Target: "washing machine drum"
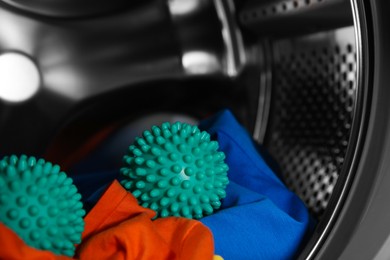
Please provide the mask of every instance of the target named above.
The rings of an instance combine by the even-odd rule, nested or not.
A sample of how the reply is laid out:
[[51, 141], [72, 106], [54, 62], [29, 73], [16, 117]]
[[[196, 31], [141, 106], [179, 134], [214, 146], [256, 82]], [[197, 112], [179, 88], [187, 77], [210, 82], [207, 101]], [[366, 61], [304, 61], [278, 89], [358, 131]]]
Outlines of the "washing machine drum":
[[129, 4], [124, 1], [52, 1], [1, 0], [0, 6], [0, 154], [28, 154], [40, 156], [56, 150], [70, 154], [91, 135], [120, 123], [134, 121], [162, 112], [170, 116], [179, 114], [195, 120], [204, 118], [223, 108], [229, 107], [258, 143], [268, 150], [277, 163], [286, 185], [300, 197], [318, 222], [315, 232], [297, 258], [303, 259], [387, 259], [390, 228], [390, 206], [387, 202], [390, 197], [389, 132], [390, 112], [388, 102], [390, 88], [386, 85], [389, 80], [390, 35], [387, 31], [389, 2], [377, 0], [306, 0], [244, 1], [222, 0], [208, 1], [200, 0], [142, 1]]

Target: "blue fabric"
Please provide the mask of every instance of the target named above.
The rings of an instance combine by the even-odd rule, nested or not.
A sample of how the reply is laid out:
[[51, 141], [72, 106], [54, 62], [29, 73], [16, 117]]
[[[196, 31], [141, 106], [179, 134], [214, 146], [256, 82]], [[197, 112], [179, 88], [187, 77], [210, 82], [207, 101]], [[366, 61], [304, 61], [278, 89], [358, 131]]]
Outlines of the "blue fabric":
[[[310, 233], [313, 222], [305, 206], [297, 196], [288, 190], [279, 178], [264, 160], [263, 153], [253, 141], [249, 134], [237, 121], [229, 110], [225, 110], [200, 123], [200, 128], [210, 133], [213, 139], [218, 140], [221, 149], [226, 155], [226, 162], [229, 167], [228, 177], [230, 182], [227, 187], [227, 196], [222, 202], [221, 209], [212, 215], [202, 218], [201, 222], [210, 228], [214, 235], [216, 254], [221, 255], [225, 260], [250, 259], [290, 259], [294, 257], [306, 235]], [[119, 131], [112, 136], [96, 151], [83, 161], [73, 167], [73, 179], [80, 192], [87, 207], [92, 207], [97, 201], [108, 183], [119, 177], [118, 169], [108, 170], [109, 166], [118, 164], [118, 161], [110, 161], [110, 159], [103, 159], [105, 151], [112, 151], [115, 145], [109, 145], [128, 142], [128, 136], [125, 131]]]
[[312, 223], [307, 209], [298, 197], [286, 188], [282, 182], [268, 166], [260, 155], [256, 146], [249, 134], [236, 120], [230, 112], [226, 110], [201, 123], [200, 127], [210, 133], [213, 139], [218, 140], [221, 149], [226, 155], [226, 162], [230, 168], [228, 174], [230, 182], [227, 188], [227, 196], [222, 202], [221, 210], [200, 220], [212, 230], [215, 239], [216, 253], [223, 256], [225, 260], [234, 259], [289, 259], [293, 258]]

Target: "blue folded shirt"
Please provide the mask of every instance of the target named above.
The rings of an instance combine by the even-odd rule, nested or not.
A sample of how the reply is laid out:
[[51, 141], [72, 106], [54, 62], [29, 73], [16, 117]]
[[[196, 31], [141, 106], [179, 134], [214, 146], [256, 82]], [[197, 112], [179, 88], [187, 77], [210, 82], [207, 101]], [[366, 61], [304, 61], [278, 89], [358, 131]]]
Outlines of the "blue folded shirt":
[[[264, 160], [257, 144], [255, 144], [248, 132], [240, 125], [229, 110], [224, 110], [210, 118], [202, 121], [199, 126], [203, 130], [209, 132], [214, 140], [219, 142], [220, 150], [226, 154], [226, 162], [229, 167], [228, 177], [230, 182], [226, 188], [227, 196], [222, 202], [221, 209], [209, 216], [202, 218], [200, 221], [212, 230], [215, 242], [215, 253], [222, 256], [225, 260], [250, 259], [291, 259], [296, 255], [306, 235], [312, 231], [313, 221], [301, 200], [285, 186]], [[95, 158], [104, 158], [105, 151], [115, 150], [112, 144], [126, 143], [129, 139], [125, 131], [119, 131], [104, 142], [97, 151], [75, 166], [70, 172], [75, 184], [83, 196], [85, 205], [90, 208], [97, 202], [106, 185], [119, 176], [119, 169], [99, 171], [99, 169], [107, 169], [107, 165], [120, 165], [120, 158], [115, 162]]]

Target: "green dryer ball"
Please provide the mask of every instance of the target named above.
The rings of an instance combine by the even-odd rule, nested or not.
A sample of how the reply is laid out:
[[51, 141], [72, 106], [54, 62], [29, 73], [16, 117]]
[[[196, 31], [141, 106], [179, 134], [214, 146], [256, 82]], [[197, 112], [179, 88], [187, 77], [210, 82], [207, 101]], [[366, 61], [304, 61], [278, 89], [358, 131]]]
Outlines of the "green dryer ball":
[[86, 213], [82, 208], [81, 195], [77, 193], [77, 189], [72, 183], [72, 179], [68, 177], [65, 173], [60, 171], [60, 167], [36, 158], [23, 155], [19, 157], [12, 155], [3, 158], [0, 162], [0, 221], [14, 231], [27, 244], [38, 249], [47, 250], [60, 255], [73, 256], [75, 251], [74, 244], [81, 243], [81, 234], [84, 229], [84, 222], [83, 217]]
[[123, 177], [121, 184], [137, 198], [140, 205], [156, 211], [156, 217], [180, 216], [197, 219], [210, 214], [221, 206], [221, 199], [226, 197], [225, 188], [229, 181], [227, 176], [228, 166], [224, 162], [225, 154], [218, 150], [219, 146], [216, 141], [210, 141], [210, 135], [204, 131], [200, 131], [198, 127], [184, 123], [178, 122], [173, 124], [163, 123], [160, 127], [152, 126], [151, 131], [145, 130], [142, 137], [137, 137], [124, 157], [124, 166], [121, 170]]

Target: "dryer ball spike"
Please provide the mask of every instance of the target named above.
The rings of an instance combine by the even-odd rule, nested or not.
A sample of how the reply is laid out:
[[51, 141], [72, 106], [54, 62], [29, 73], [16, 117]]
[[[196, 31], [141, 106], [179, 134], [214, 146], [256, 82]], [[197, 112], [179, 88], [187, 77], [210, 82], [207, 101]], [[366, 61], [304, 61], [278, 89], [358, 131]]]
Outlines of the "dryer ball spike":
[[72, 180], [65, 173], [60, 171], [60, 167], [47, 162], [42, 159], [38, 160], [34, 157], [27, 157], [25, 154], [19, 157], [12, 155], [3, 158], [0, 162], [0, 221], [13, 230], [27, 244], [38, 249], [48, 250], [60, 255], [73, 256], [75, 251], [74, 244], [81, 243], [81, 234], [84, 228], [84, 221], [82, 217], [85, 215], [77, 188], [72, 184]]
[[226, 155], [218, 150], [219, 146], [216, 141], [211, 141], [208, 133], [195, 126], [185, 123], [177, 122], [173, 124], [165, 123], [160, 126], [153, 126], [150, 131], [146, 130], [141, 137], [137, 137], [133, 144], [129, 146], [128, 153], [123, 157], [124, 167], [120, 170], [123, 177], [121, 184], [137, 198], [140, 205], [156, 210], [156, 217], [180, 216], [197, 219], [211, 214], [221, 206], [220, 200], [226, 196], [225, 189], [229, 181], [227, 175], [228, 167], [224, 160]]

